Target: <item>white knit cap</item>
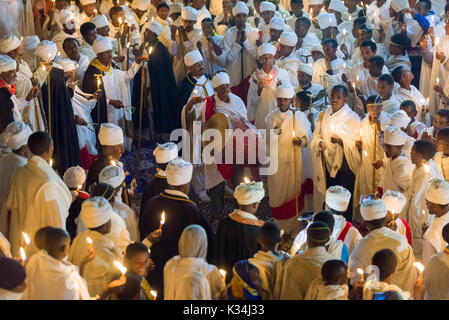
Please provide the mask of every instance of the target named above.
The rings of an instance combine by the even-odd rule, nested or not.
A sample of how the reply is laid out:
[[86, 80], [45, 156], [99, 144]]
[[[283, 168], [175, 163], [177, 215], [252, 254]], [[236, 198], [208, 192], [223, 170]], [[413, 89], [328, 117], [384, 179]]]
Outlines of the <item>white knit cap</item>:
[[338, 0], [331, 0], [330, 5], [329, 3], [329, 8], [330, 10], [334, 10], [341, 13], [345, 11], [346, 8], [343, 2], [344, 1]]
[[78, 68], [76, 64], [73, 60], [69, 59], [61, 59], [59, 62], [63, 68], [64, 73], [65, 72], [72, 71]]
[[183, 4], [178, 2], [176, 3], [174, 3], [170, 4], [169, 16], [170, 15], [176, 13], [180, 13], [182, 12]]
[[63, 176], [63, 180], [66, 185], [70, 188], [76, 188], [81, 185], [83, 185], [86, 179], [86, 173], [84, 169], [79, 166], [75, 166], [68, 168], [65, 172]]
[[124, 180], [125, 180], [125, 175], [124, 171], [121, 167], [114, 165], [110, 165], [105, 167], [100, 171], [98, 178], [100, 183], [105, 183], [110, 185], [114, 188], [117, 188], [122, 185]]
[[167, 183], [172, 186], [177, 186], [184, 185], [190, 183], [192, 177], [193, 167], [191, 163], [185, 161], [181, 158], [177, 158], [169, 162], [166, 168]]
[[147, 11], [151, 3], [151, 0], [133, 0], [131, 4], [131, 7], [135, 8], [141, 11]]
[[280, 37], [279, 42], [280, 40], [280, 44], [287, 46], [294, 47], [296, 46], [298, 40], [297, 35], [293, 32], [283, 32]]
[[189, 67], [199, 62], [203, 61], [203, 58], [199, 50], [194, 50], [185, 54], [184, 59], [185, 64]]
[[334, 13], [320, 13], [318, 16], [318, 23], [321, 30], [331, 27], [337, 27], [337, 21]]
[[328, 207], [336, 211], [341, 212], [345, 212], [347, 209], [350, 201], [351, 195], [350, 191], [345, 188], [341, 186], [332, 186], [327, 189], [325, 201]]
[[310, 51], [311, 53], [317, 51], [322, 53], [323, 55], [324, 53], [322, 46], [323, 45], [316, 45], [315, 47], [314, 45]]
[[443, 179], [439, 178], [436, 178], [431, 181], [429, 190], [427, 192], [425, 199], [430, 202], [433, 203], [441, 205], [445, 205], [449, 204], [449, 183], [447, 182]]
[[38, 45], [40, 42], [40, 40], [38, 36], [36, 35], [32, 35], [34, 36], [28, 36], [24, 37], [22, 43], [24, 50], [35, 50]]
[[382, 198], [387, 208], [387, 210], [393, 212], [391, 213], [397, 214], [401, 213], [407, 202], [407, 200], [403, 194], [401, 192], [397, 191], [388, 190], [383, 194]]
[[163, 33], [163, 28], [161, 24], [156, 21], [152, 20], [154, 21], [148, 22], [145, 24], [145, 28], [151, 31], [157, 35], [158, 36]]
[[[69, 23], [76, 18], [75, 17], [75, 16], [71, 11], [63, 9], [63, 10], [60, 11], [60, 23], [63, 25], [65, 25]], [[72, 26], [74, 26], [73, 24]]]
[[102, 123], [99, 130], [98, 139], [101, 145], [108, 146], [113, 146], [121, 144], [123, 144], [124, 140], [122, 129], [118, 126], [112, 123]]
[[11, 58], [7, 55], [0, 55], [0, 73], [16, 70], [17, 66], [17, 64], [15, 60]]
[[[83, 6], [91, 4], [95, 4], [96, 2], [96, 0], [80, 0], [80, 4]], [[138, 0], [134, 0], [133, 3], [136, 1]]]
[[92, 45], [92, 48], [96, 54], [112, 50], [112, 46], [111, 42], [108, 38], [100, 36], [97, 35], [97, 36]]
[[387, 125], [384, 131], [384, 143], [387, 144], [394, 146], [401, 146], [405, 144], [409, 139], [409, 136], [400, 129], [399, 127]]
[[408, 0], [391, 0], [390, 7], [396, 12], [398, 12], [409, 7], [409, 5]]
[[44, 62], [51, 61], [56, 57], [58, 50], [56, 45], [54, 42], [47, 40], [42, 40], [37, 46], [35, 50], [36, 55]]
[[192, 21], [196, 21], [198, 17], [198, 11], [194, 8], [190, 6], [187, 6], [182, 9], [181, 14], [182, 19]]
[[252, 182], [248, 183], [242, 183], [235, 188], [234, 193], [234, 197], [240, 205], [248, 205], [259, 202], [264, 198], [265, 192], [263, 186], [263, 182]]
[[299, 69], [298, 69], [299, 71], [309, 75], [312, 76], [313, 76], [314, 72], [312, 65], [305, 63], [301, 63]]
[[176, 159], [178, 156], [178, 150], [176, 144], [172, 142], [166, 142], [166, 143], [158, 145], [153, 152], [154, 157], [155, 155], [156, 161], [157, 163], [162, 164], [170, 162], [172, 160]]
[[214, 88], [216, 88], [224, 84], [230, 84], [230, 79], [229, 75], [225, 72], [218, 72], [212, 79], [212, 84]]
[[276, 49], [272, 44], [268, 43], [263, 43], [263, 44], [259, 46], [257, 51], [258, 57], [262, 57], [260, 56], [267, 54], [274, 56], [276, 52]]
[[10, 35], [0, 39], [0, 52], [1, 52], [6, 54], [13, 50], [17, 49], [20, 45], [21, 43], [19, 39], [14, 35]]
[[294, 89], [290, 84], [284, 84], [275, 89], [275, 94], [276, 98], [293, 98], [295, 94], [295, 90]]
[[274, 16], [270, 21], [269, 28], [271, 29], [283, 31], [285, 27], [285, 23], [283, 18]]
[[410, 122], [411, 120], [410, 118], [404, 110], [396, 110], [390, 117], [387, 125], [394, 126], [401, 128], [406, 128]]
[[276, 7], [273, 3], [266, 1], [262, 1], [260, 5], [260, 11], [261, 13], [265, 11], [276, 11]]
[[322, 5], [324, 0], [309, 0], [308, 2], [310, 7], [311, 4], [312, 5]]
[[23, 122], [12, 122], [5, 128], [1, 135], [2, 144], [6, 145], [14, 151], [19, 149], [23, 146], [27, 144], [28, 139], [32, 132], [31, 128]]
[[82, 203], [80, 215], [82, 220], [86, 227], [90, 229], [99, 227], [107, 223], [112, 218], [113, 210], [109, 202], [103, 197], [93, 197], [86, 200]]
[[109, 23], [107, 17], [103, 15], [97, 15], [92, 19], [92, 23], [94, 23], [97, 29], [100, 28], [102, 28], [109, 25]]
[[241, 1], [240, 1], [236, 3], [232, 10], [232, 15], [235, 16], [238, 14], [243, 14], [241, 13], [248, 15], [249, 13], [249, 9], [245, 2]]
[[371, 221], [383, 218], [385, 218], [387, 212], [387, 208], [383, 200], [379, 199], [377, 200], [368, 200], [364, 201], [361, 205], [360, 210], [362, 216], [365, 221]]

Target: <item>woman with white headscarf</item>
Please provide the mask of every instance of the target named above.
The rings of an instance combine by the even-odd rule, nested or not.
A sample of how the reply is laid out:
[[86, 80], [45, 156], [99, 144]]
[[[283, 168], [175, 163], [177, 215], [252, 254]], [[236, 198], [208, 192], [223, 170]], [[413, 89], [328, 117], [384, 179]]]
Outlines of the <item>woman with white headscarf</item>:
[[[200, 282], [196, 279], [178, 281], [186, 274], [192, 272], [199, 272], [206, 278], [210, 287], [210, 297], [213, 299], [218, 299], [225, 286], [224, 280], [215, 266], [207, 263], [205, 259], [207, 254], [207, 237], [204, 228], [199, 225], [189, 225], [182, 233], [178, 243], [178, 247], [179, 255], [172, 258], [167, 262], [164, 268], [164, 300], [181, 300], [195, 297], [200, 300], [204, 293], [204, 286], [197, 283], [192, 285], [192, 282]], [[198, 294], [197, 290], [203, 291], [203, 294]], [[195, 288], [195, 292], [191, 291]], [[192, 277], [199, 278], [193, 275]]]

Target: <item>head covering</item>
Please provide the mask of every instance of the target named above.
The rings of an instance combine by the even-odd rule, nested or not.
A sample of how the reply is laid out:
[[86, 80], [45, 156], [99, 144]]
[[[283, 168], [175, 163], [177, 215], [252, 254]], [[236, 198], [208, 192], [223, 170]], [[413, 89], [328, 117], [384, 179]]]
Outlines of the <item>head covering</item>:
[[199, 258], [206, 259], [208, 245], [206, 232], [203, 227], [199, 225], [193, 224], [185, 228], [182, 233], [178, 242], [178, 248], [179, 254], [181, 258]]
[[177, 158], [178, 156], [178, 150], [176, 144], [172, 142], [167, 142], [163, 144], [158, 144], [153, 153], [156, 159], [156, 162], [160, 164], [168, 163], [168, 162]]
[[75, 16], [71, 11], [63, 9], [63, 10], [60, 11], [60, 23], [63, 25], [65, 25], [69, 23], [76, 18], [75, 17]]
[[299, 71], [309, 75], [312, 76], [313, 76], [314, 72], [312, 65], [305, 63], [301, 63], [299, 69], [298, 69]]
[[68, 168], [65, 172], [63, 176], [63, 180], [66, 185], [70, 188], [77, 188], [78, 186], [83, 185], [86, 179], [86, 174], [84, 169], [79, 166], [75, 166]]
[[386, 206], [387, 210], [392, 212], [393, 213], [397, 214], [401, 213], [403, 209], [407, 202], [406, 198], [405, 197], [402, 193], [397, 191], [388, 190], [383, 194], [382, 199]]
[[182, 19], [186, 20], [195, 21], [197, 20], [198, 16], [198, 11], [194, 8], [190, 6], [187, 6], [182, 9], [181, 14]]
[[238, 14], [243, 14], [241, 13], [248, 15], [249, 13], [249, 9], [245, 2], [241, 1], [240, 1], [236, 3], [232, 10], [232, 15], [235, 16]]
[[14, 151], [19, 149], [23, 146], [27, 144], [28, 139], [32, 132], [31, 128], [23, 122], [11, 122], [4, 130], [1, 135], [2, 144], [6, 145]]
[[[80, 0], [80, 4], [83, 6], [91, 4], [95, 4], [96, 2], [96, 0]], [[137, 1], [139, 0], [134, 0], [133, 3]]]
[[441, 205], [445, 205], [449, 204], [449, 183], [444, 180], [439, 178], [436, 178], [431, 180], [430, 187], [428, 191], [427, 192], [425, 199], [430, 202]]
[[321, 221], [313, 221], [310, 225], [307, 230], [307, 238], [311, 240], [320, 243], [325, 243], [329, 240], [330, 234], [330, 230], [329, 226], [325, 223]]
[[308, 2], [310, 7], [310, 5], [321, 5], [323, 4], [323, 0], [309, 0]]
[[203, 274], [199, 272], [189, 272], [181, 278], [179, 285], [176, 290], [177, 290], [176, 298], [182, 300], [211, 300], [211, 291], [209, 282]]
[[345, 29], [347, 34], [352, 33], [353, 27], [353, 22], [349, 21], [345, 21], [341, 23], [337, 26], [338, 31], [342, 34]]
[[92, 19], [92, 23], [94, 23], [97, 29], [100, 28], [104, 27], [109, 25], [109, 23], [106, 17], [107, 16], [101, 15], [97, 15]]
[[179, 3], [174, 3], [170, 4], [169, 16], [170, 15], [176, 13], [180, 13], [182, 12], [183, 4], [178, 2]]
[[325, 201], [328, 207], [336, 211], [341, 212], [345, 212], [347, 209], [350, 201], [351, 195], [350, 191], [345, 188], [341, 186], [332, 186], [327, 189]]
[[166, 168], [167, 183], [172, 186], [177, 186], [184, 185], [190, 183], [192, 177], [193, 167], [191, 163], [187, 162], [180, 158], [178, 158], [169, 162]]
[[402, 10], [407, 8], [409, 5], [408, 0], [392, 0], [390, 4], [390, 7], [396, 12], [398, 12]]
[[383, 200], [380, 199], [376, 200], [370, 200], [372, 199], [364, 201], [361, 205], [360, 210], [362, 216], [365, 221], [371, 221], [379, 219], [385, 218], [387, 212], [387, 208]]
[[20, 46], [21, 43], [19, 39], [14, 35], [9, 35], [1, 39], [0, 40], [0, 52], [7, 54], [9, 52], [16, 49]]
[[48, 61], [52, 61], [56, 56], [58, 51], [57, 47], [55, 43], [48, 40], [44, 40], [40, 42], [40, 43], [36, 48], [35, 52], [38, 57], [43, 61], [47, 62]]
[[395, 146], [401, 146], [405, 144], [409, 139], [409, 136], [400, 129], [399, 127], [387, 125], [384, 131], [384, 143], [387, 144]]
[[281, 35], [279, 40], [281, 44], [285, 45], [286, 46], [295, 47], [297, 43], [298, 40], [297, 35], [293, 32], [283, 32]]
[[410, 118], [404, 110], [396, 110], [390, 117], [387, 125], [394, 126], [401, 128], [406, 128], [410, 122], [411, 120]]
[[194, 50], [185, 54], [184, 59], [185, 64], [189, 67], [201, 61], [203, 61], [203, 58], [199, 50]]
[[272, 44], [268, 43], [263, 43], [263, 44], [259, 46], [257, 50], [258, 56], [259, 57], [263, 56], [261, 55], [269, 54], [273, 56], [275, 55], [276, 51], [276, 49]]
[[131, 7], [137, 9], [141, 11], [147, 11], [151, 3], [151, 0], [133, 0], [131, 4]]
[[40, 40], [38, 36], [34, 35], [32, 36], [27, 36], [23, 39], [22, 43], [24, 50], [28, 51], [29, 50], [35, 50], [38, 45], [40, 42]]
[[112, 123], [102, 123], [99, 130], [98, 139], [101, 145], [108, 146], [112, 146], [116, 145], [123, 144], [124, 140], [122, 129], [118, 126]]
[[92, 45], [92, 48], [93, 50], [96, 54], [112, 50], [112, 45], [110, 39], [100, 36], [97, 35], [97, 36]]
[[91, 197], [102, 197], [109, 201], [115, 196], [115, 187], [114, 189], [111, 185], [104, 183], [103, 183], [94, 184], [91, 194]]
[[282, 85], [278, 87], [275, 91], [275, 94], [276, 98], [293, 98], [295, 94], [295, 91], [293, 87], [289, 84], [282, 84]]
[[60, 59], [62, 60], [58, 61], [61, 65], [63, 67], [63, 71], [65, 72], [72, 71], [78, 68], [77, 67], [76, 63], [73, 60], [69, 59]]
[[262, 1], [260, 4], [260, 11], [261, 13], [265, 11], [276, 11], [276, 7], [273, 3], [266, 1]]
[[285, 23], [283, 18], [274, 16], [270, 21], [269, 28], [271, 29], [283, 31], [285, 27]]
[[330, 4], [329, 5], [329, 9], [332, 10], [342, 13], [343, 12], [347, 9], [346, 8], [344, 4], [341, 0], [331, 0]]
[[216, 88], [224, 84], [230, 84], [230, 80], [229, 75], [225, 72], [218, 72], [212, 79], [212, 84], [214, 88]]
[[257, 269], [257, 266], [253, 265], [247, 260], [239, 260], [234, 266], [232, 271], [233, 273], [232, 279], [227, 291], [230, 299], [233, 300], [237, 299], [242, 300], [262, 300], [257, 289], [253, 282], [251, 280], [249, 272], [250, 272], [250, 267]]
[[122, 185], [124, 180], [125, 180], [125, 175], [124, 171], [121, 167], [114, 165], [109, 165], [102, 169], [99, 174], [98, 179], [99, 183], [106, 183], [110, 185], [115, 188], [117, 188]]
[[310, 51], [312, 53], [316, 51], [321, 52], [324, 56], [324, 52], [322, 46], [323, 45], [316, 45], [315, 47], [314, 45]]
[[17, 64], [15, 60], [6, 55], [0, 55], [0, 73], [16, 70], [17, 66]]
[[26, 278], [26, 274], [25, 267], [23, 267], [21, 263], [13, 259], [5, 257], [1, 257], [0, 260], [0, 288], [2, 289], [11, 291], [12, 290], [24, 282]]
[[149, 22], [145, 24], [145, 28], [151, 31], [157, 35], [158, 36], [163, 33], [163, 28], [161, 24], [156, 21], [152, 20], [154, 21]]
[[93, 197], [86, 200], [82, 203], [80, 215], [82, 220], [86, 227], [90, 229], [99, 227], [105, 224], [110, 220], [113, 213], [113, 210], [110, 204], [105, 198], [101, 197]]
[[318, 16], [318, 23], [321, 30], [331, 27], [337, 27], [337, 21], [334, 13], [327, 13], [323, 12], [325, 13], [320, 13]]
[[237, 200], [238, 204], [243, 205], [248, 205], [259, 202], [264, 198], [265, 192], [263, 186], [263, 182], [252, 182], [248, 183], [242, 183], [236, 187], [233, 194], [235, 199]]

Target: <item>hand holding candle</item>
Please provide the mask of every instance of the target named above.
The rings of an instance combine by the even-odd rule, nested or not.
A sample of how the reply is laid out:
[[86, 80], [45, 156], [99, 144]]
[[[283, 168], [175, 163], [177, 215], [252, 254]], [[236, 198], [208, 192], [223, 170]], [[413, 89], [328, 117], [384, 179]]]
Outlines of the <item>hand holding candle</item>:
[[93, 242], [91, 238], [90, 237], [86, 237], [86, 241], [89, 243], [89, 247], [92, 248]]
[[244, 183], [250, 183], [250, 180], [246, 177], [244, 177]]
[[420, 273], [419, 278], [420, 279], [422, 279], [423, 275], [424, 267], [420, 262], [415, 262], [413, 265], [418, 269]]
[[357, 269], [357, 274], [358, 272], [361, 276], [361, 281], [364, 282], [365, 280], [364, 275], [364, 271], [360, 268]]
[[153, 296], [153, 300], [156, 300], [157, 298], [157, 291], [153, 290], [150, 291]]

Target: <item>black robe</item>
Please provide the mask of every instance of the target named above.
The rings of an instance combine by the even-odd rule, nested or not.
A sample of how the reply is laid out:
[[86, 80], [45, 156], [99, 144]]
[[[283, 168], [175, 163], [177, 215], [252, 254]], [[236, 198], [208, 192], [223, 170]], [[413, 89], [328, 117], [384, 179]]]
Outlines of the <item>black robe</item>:
[[102, 169], [112, 164], [111, 163], [112, 157], [108, 157], [100, 153], [98, 157], [92, 164], [87, 175], [85, 185], [86, 190], [89, 191], [92, 184], [100, 182], [97, 180]]
[[89, 194], [88, 193], [83, 191], [79, 191], [78, 197], [73, 201], [69, 209], [69, 214], [66, 220], [66, 229], [70, 236], [72, 240], [76, 237], [77, 233], [77, 225], [75, 221], [78, 217], [80, 213], [81, 209], [81, 206], [84, 201], [89, 198]]
[[212, 250], [214, 237], [213, 230], [209, 222], [194, 202], [184, 197], [167, 194], [165, 191], [158, 196], [154, 197], [147, 203], [139, 222], [139, 229], [142, 241], [150, 233], [159, 228], [162, 211], [165, 211], [166, 217], [166, 221], [162, 229], [162, 235], [159, 242], [153, 244], [151, 248], [151, 258], [155, 264], [155, 269], [150, 272], [149, 279], [152, 288], [158, 292], [158, 299], [163, 299], [163, 269], [167, 261], [178, 254], [178, 244], [182, 231], [188, 226], [194, 224], [200, 225], [205, 229], [208, 240], [208, 256], [210, 260]]
[[166, 189], [168, 189], [168, 185], [166, 177], [160, 176], [156, 174], [156, 175], [151, 178], [147, 183], [142, 196], [141, 203], [141, 216], [145, 208], [147, 202], [152, 198], [159, 195], [161, 193]]
[[4, 87], [3, 87], [1, 88], [0, 89], [0, 133], [3, 132], [10, 123], [14, 122], [14, 118], [13, 113], [14, 104], [12, 100], [11, 101], [11, 96], [12, 96], [8, 89]]
[[[63, 70], [54, 66], [50, 72], [51, 128], [51, 133], [54, 145], [54, 153], [53, 155], [54, 163], [53, 167], [62, 175], [69, 167], [81, 165], [80, 150], [71, 99], [71, 94], [65, 83], [64, 74]], [[48, 90], [47, 81], [41, 88], [42, 94], [43, 107], [47, 121], [49, 124], [48, 103]]]
[[[98, 90], [97, 78], [93, 75], [98, 74], [104, 75], [104, 73], [92, 65], [90, 64], [87, 69], [84, 75], [83, 80], [82, 90], [86, 93], [92, 94]], [[95, 123], [98, 123], [98, 113], [100, 118], [100, 123], [104, 123], [108, 122], [107, 117], [107, 101], [105, 92], [102, 83], [99, 88], [102, 89], [102, 93], [101, 97], [94, 107], [91, 112], [92, 121]], [[97, 133], [99, 129], [99, 126], [96, 127]]]

